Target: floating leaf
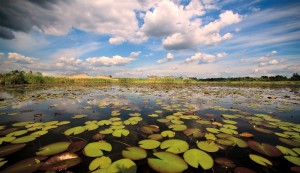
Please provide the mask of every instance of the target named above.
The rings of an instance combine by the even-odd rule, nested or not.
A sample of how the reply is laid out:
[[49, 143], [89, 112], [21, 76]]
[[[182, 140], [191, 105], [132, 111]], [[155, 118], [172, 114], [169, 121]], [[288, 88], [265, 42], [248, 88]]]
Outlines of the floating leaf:
[[166, 140], [161, 143], [160, 148], [163, 149], [167, 149], [166, 151], [176, 154], [182, 153], [189, 149], [189, 146], [187, 142], [182, 140], [176, 139], [168, 139], [170, 140]]
[[143, 133], [148, 134], [153, 134], [155, 132], [159, 132], [159, 130], [160, 130], [158, 126], [154, 125], [146, 125], [142, 127], [141, 130]]
[[299, 156], [300, 154], [300, 148], [293, 148], [293, 152], [294, 150]]
[[203, 133], [200, 129], [194, 128], [190, 128], [185, 130], [184, 129], [184, 134], [187, 136], [191, 136], [195, 138], [204, 137], [205, 133]]
[[81, 158], [77, 155], [74, 153], [69, 152], [65, 152], [51, 157], [47, 160], [44, 163], [39, 169], [42, 170], [51, 170], [55, 171], [64, 170], [68, 168], [76, 165], [80, 163], [81, 162]]
[[105, 156], [101, 156], [100, 158], [96, 158], [90, 163], [89, 168], [90, 171], [93, 171], [99, 168], [104, 169], [102, 168], [106, 168], [110, 166], [112, 162], [110, 158]]
[[253, 154], [249, 154], [250, 159], [259, 164], [265, 166], [272, 166], [272, 164], [269, 160], [262, 157], [258, 155]]
[[241, 135], [239, 136], [245, 137], [249, 137], [249, 138], [254, 136], [254, 135], [248, 132], [244, 132], [238, 135]]
[[55, 142], [57, 143], [53, 143], [45, 146], [39, 149], [41, 151], [36, 152], [36, 155], [47, 156], [48, 156], [60, 153], [66, 151], [71, 143], [69, 142]]
[[215, 161], [217, 163], [227, 168], [232, 168], [236, 167], [235, 163], [231, 160], [223, 157], [218, 157], [220, 158], [216, 158]]
[[298, 156], [298, 154], [291, 149], [288, 148], [283, 146], [277, 145], [276, 148], [278, 149], [285, 155]]
[[1, 172], [6, 173], [29, 173], [34, 172], [39, 169], [42, 164], [41, 160], [43, 160], [47, 158], [43, 156], [35, 156], [37, 157], [32, 157], [18, 162], [8, 167]]
[[211, 133], [219, 133], [220, 132], [219, 129], [213, 128], [206, 128], [207, 131]]
[[124, 136], [128, 136], [130, 132], [126, 129], [119, 129], [115, 130], [112, 134], [113, 136], [118, 137]]
[[83, 126], [76, 126], [78, 127], [74, 127], [69, 129], [64, 132], [64, 134], [69, 136], [70, 135], [72, 134], [75, 135], [82, 133], [87, 129]]
[[164, 137], [160, 134], [151, 134], [147, 137], [154, 140], [159, 140], [163, 138]]
[[235, 135], [239, 133], [235, 130], [222, 127], [221, 129], [220, 127], [220, 131], [224, 133], [228, 134], [232, 135], [230, 134], [235, 134]]
[[8, 137], [10, 136], [5, 136], [7, 137], [1, 137], [0, 140], [0, 145], [4, 142], [10, 142], [14, 140], [15, 139], [17, 138], [13, 136]]
[[167, 137], [171, 138], [175, 136], [175, 132], [168, 130], [164, 130], [166, 131], [161, 132], [161, 134], [163, 137]]
[[69, 152], [73, 152], [74, 153], [78, 151], [79, 151], [86, 146], [88, 142], [86, 140], [83, 140], [79, 141], [73, 142], [69, 145], [68, 150]]
[[168, 152], [157, 152], [152, 154], [158, 158], [148, 158], [148, 165], [153, 169], [158, 172], [163, 172], [167, 173], [176, 172], [182, 172], [188, 168], [188, 166], [184, 160], [180, 157], [172, 153]]
[[197, 146], [200, 147], [198, 148], [207, 152], [217, 152], [219, 149], [218, 145], [215, 144], [215, 142], [207, 141], [201, 141], [197, 143]]
[[7, 134], [7, 137], [16, 136], [14, 137], [20, 136], [27, 133], [29, 131], [25, 130], [21, 130], [17, 131]]
[[91, 131], [97, 129], [99, 126], [97, 124], [91, 123], [86, 125], [85, 124], [85, 128], [89, 131]]
[[279, 138], [279, 142], [280, 141], [288, 145], [295, 147], [300, 147], [300, 142], [295, 141], [295, 140], [283, 138]]
[[234, 173], [256, 173], [256, 172], [248, 168], [244, 167], [237, 167], [234, 169]]
[[102, 130], [98, 133], [105, 135], [110, 134], [114, 132], [112, 129], [104, 129], [106, 130]]
[[225, 123], [234, 125], [238, 123], [237, 122], [232, 120], [227, 120], [223, 119], [222, 121]]
[[222, 145], [229, 146], [233, 146], [235, 143], [233, 141], [225, 139], [218, 139], [214, 141], [218, 142], [217, 143]]
[[24, 136], [16, 139], [12, 141], [10, 142], [14, 144], [25, 143], [30, 142], [36, 139], [36, 137], [35, 136], [27, 135], [29, 136]]
[[8, 160], [4, 160], [4, 158], [0, 158], [0, 167], [1, 167], [8, 162], [6, 161]]
[[102, 120], [97, 123], [99, 126], [107, 125], [110, 125], [112, 122], [109, 120]]
[[183, 156], [185, 161], [191, 166], [195, 168], [198, 168], [199, 165], [205, 170], [211, 169], [213, 166], [214, 162], [211, 156], [205, 152], [198, 149], [191, 149], [187, 151], [186, 151]]
[[57, 125], [62, 125], [69, 124], [71, 122], [69, 121], [62, 121], [56, 124]]
[[147, 153], [146, 150], [142, 149], [144, 148], [136, 147], [127, 147], [125, 151], [124, 149], [122, 152], [122, 156], [129, 159], [134, 160], [139, 160], [143, 159], [147, 157]]
[[48, 133], [48, 131], [42, 130], [38, 131], [37, 131], [30, 134], [32, 136], [39, 137], [44, 135]]
[[273, 131], [263, 128], [262, 128], [255, 126], [254, 125], [254, 129], [257, 131], [268, 134], [272, 134], [273, 132]]
[[78, 119], [83, 118], [88, 116], [89, 115], [81, 114], [77, 114], [79, 115], [75, 115], [71, 118]]
[[206, 139], [209, 140], [216, 140], [217, 139], [215, 135], [211, 133], [206, 133], [205, 136]]
[[244, 141], [244, 140], [231, 136], [226, 139], [233, 141], [237, 146], [238, 144], [238, 147], [243, 148], [249, 147], [248, 146], [247, 142]]
[[264, 154], [268, 156], [274, 157], [278, 157], [282, 155], [281, 151], [275, 147], [269, 144], [263, 143], [259, 143], [255, 141], [248, 141], [248, 144], [250, 148], [260, 153]]
[[300, 166], [300, 157], [290, 156], [284, 156], [285, 159], [294, 164], [298, 166]]
[[0, 157], [3, 157], [11, 154], [18, 151], [26, 146], [26, 144], [11, 144], [13, 145], [8, 145], [0, 147]]
[[137, 169], [137, 166], [136, 165], [132, 160], [128, 159], [122, 159], [118, 160], [114, 162], [107, 168], [107, 172], [110, 173], [136, 173]]
[[148, 149], [154, 149], [160, 146], [161, 143], [158, 141], [150, 139], [145, 139], [147, 140], [143, 140], [139, 141], [139, 145], [141, 148]]
[[107, 151], [111, 151], [112, 149], [112, 148], [111, 144], [108, 143], [104, 141], [101, 141], [97, 142], [93, 142], [86, 145], [83, 150], [84, 155], [88, 156], [89, 157], [98, 157], [103, 155], [103, 154], [102, 150]]

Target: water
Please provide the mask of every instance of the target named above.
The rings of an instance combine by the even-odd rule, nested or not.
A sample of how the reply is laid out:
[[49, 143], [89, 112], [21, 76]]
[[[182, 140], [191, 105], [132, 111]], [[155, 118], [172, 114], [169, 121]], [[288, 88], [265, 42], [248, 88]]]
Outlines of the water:
[[[283, 133], [287, 130], [280, 129], [278, 124], [270, 123], [275, 127], [265, 126], [271, 122], [265, 121], [256, 127], [272, 130], [272, 134], [263, 133], [254, 129], [255, 122], [251, 122], [247, 117], [251, 117], [255, 114], [265, 114], [282, 122], [292, 122], [295, 126], [300, 124], [300, 99], [299, 88], [271, 88], [218, 86], [174, 85], [102, 85], [93, 87], [77, 86], [58, 86], [54, 87], [38, 86], [25, 86], [14, 88], [1, 88], [0, 93], [2, 100], [0, 104], [0, 126], [3, 126], [3, 130], [11, 128], [14, 123], [28, 121], [34, 122], [65, 121], [70, 121], [69, 124], [61, 125], [49, 130], [47, 134], [39, 137], [35, 140], [27, 143], [26, 147], [4, 158], [9, 161], [0, 168], [2, 170], [19, 161], [34, 156], [38, 149], [48, 144], [64, 141], [79, 141], [83, 139], [89, 143], [97, 141], [91, 137], [102, 130], [109, 128], [111, 126], [101, 126], [94, 130], [84, 132], [80, 134], [67, 136], [63, 133], [74, 126], [85, 126], [85, 122], [96, 120], [97, 122], [110, 119], [112, 111], [119, 111], [120, 115], [114, 116], [120, 118], [121, 122], [131, 118], [130, 113], [141, 113], [142, 121], [135, 125], [125, 125], [125, 129], [129, 130], [129, 136], [115, 137], [110, 134], [105, 136], [104, 140], [111, 144], [113, 148], [111, 152], [104, 152], [104, 155], [110, 157], [113, 162], [124, 157], [120, 153], [129, 146], [138, 146], [138, 142], [149, 137], [139, 129], [146, 125], [159, 125], [159, 133], [165, 130], [173, 130], [168, 128], [172, 123], [161, 123], [156, 120], [180, 112], [184, 115], [196, 115], [198, 119], [186, 120], [180, 119], [188, 128], [197, 128], [205, 132], [207, 127], [221, 129], [213, 125], [205, 125], [197, 123], [199, 119], [218, 122], [224, 125], [222, 114], [238, 115], [237, 119], [230, 119], [237, 122], [237, 133], [248, 132], [254, 134], [253, 138], [240, 137], [239, 135], [233, 135], [245, 141], [253, 140], [270, 144], [274, 146], [279, 145], [287, 147], [291, 149], [296, 147], [279, 141], [279, 137], [274, 132]], [[246, 167], [258, 172], [289, 172], [291, 167], [296, 165], [286, 160], [283, 156], [277, 157], [270, 157], [255, 151], [249, 147], [243, 149], [236, 146], [225, 147], [221, 144], [218, 152], [209, 153], [213, 159], [224, 157], [230, 159], [239, 167]], [[88, 172], [89, 165], [94, 158], [85, 156], [81, 150], [75, 153], [84, 160], [79, 164], [66, 170], [75, 172]], [[190, 148], [198, 148], [196, 141], [206, 141], [205, 137], [194, 138], [184, 135], [183, 131], [176, 131], [175, 139], [187, 141]], [[273, 166], [265, 167], [256, 163], [249, 158], [248, 154], [256, 154], [268, 159], [272, 162]], [[135, 162], [138, 172], [156, 172], [147, 165], [147, 158]], [[214, 162], [214, 167], [205, 172], [223, 172], [233, 171], [235, 168], [227, 168]], [[204, 172], [202, 168], [195, 169], [190, 166], [184, 172]], [[164, 150], [158, 148], [154, 150], [147, 150], [148, 157], [155, 157], [152, 153]], [[292, 137], [299, 143], [299, 131], [290, 130], [297, 134]], [[80, 114], [88, 115], [83, 118], [75, 119], [71, 117]], [[159, 117], [149, 117], [148, 115], [156, 113]], [[3, 142], [2, 146], [10, 145], [10, 142]], [[31, 131], [18, 137], [25, 136], [35, 131]], [[169, 140], [165, 136], [161, 141]], [[17, 127], [22, 130], [27, 127]], [[183, 153], [178, 155], [182, 157]]]

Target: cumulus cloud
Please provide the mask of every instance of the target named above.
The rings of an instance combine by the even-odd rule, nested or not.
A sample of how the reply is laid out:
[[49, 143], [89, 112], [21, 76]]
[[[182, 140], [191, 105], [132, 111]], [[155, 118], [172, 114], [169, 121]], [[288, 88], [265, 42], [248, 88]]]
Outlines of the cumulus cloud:
[[223, 35], [220, 34], [221, 29], [225, 27], [239, 22], [242, 20], [242, 16], [238, 14], [228, 10], [220, 14], [218, 19], [202, 27], [200, 27], [200, 22], [191, 21], [189, 26], [183, 30], [179, 32], [177, 32], [163, 39], [163, 47], [169, 50], [174, 49], [174, 50], [192, 48], [196, 47], [198, 45], [214, 45], [219, 43], [225, 40], [231, 39], [234, 35], [231, 33], [226, 33]]
[[275, 65], [279, 63], [279, 61], [275, 59], [273, 59], [273, 57], [276, 53], [277, 55], [277, 50], [276, 52], [275, 50], [270, 52], [265, 56], [261, 57], [256, 60], [256, 62], [259, 64], [257, 65], [262, 67], [263, 66]]
[[28, 57], [27, 57], [23, 55], [16, 53], [10, 53], [12, 52], [8, 53], [8, 60], [12, 62], [15, 62], [23, 64], [30, 64], [34, 63], [35, 59], [36, 58]]
[[159, 64], [165, 63], [171, 61], [174, 57], [172, 53], [168, 53], [166, 58], [161, 59], [156, 62]]
[[218, 59], [223, 58], [227, 55], [225, 52], [219, 53], [215, 55], [211, 54], [201, 53], [203, 52], [197, 52], [197, 53], [189, 58], [188, 58], [184, 61], [187, 63], [195, 62], [196, 61], [200, 64], [205, 64], [217, 62]]
[[87, 62], [93, 66], [97, 67], [106, 66], [123, 66], [128, 64], [132, 61], [134, 61], [136, 57], [141, 53], [139, 52], [132, 52], [129, 57], [121, 57], [123, 56], [116, 55], [110, 58], [110, 57], [103, 56], [101, 57], [91, 57], [87, 59], [86, 58], [86, 63]]
[[76, 69], [80, 67], [83, 63], [84, 62], [80, 59], [72, 57], [59, 57], [57, 63], [55, 65], [56, 67], [61, 68]]

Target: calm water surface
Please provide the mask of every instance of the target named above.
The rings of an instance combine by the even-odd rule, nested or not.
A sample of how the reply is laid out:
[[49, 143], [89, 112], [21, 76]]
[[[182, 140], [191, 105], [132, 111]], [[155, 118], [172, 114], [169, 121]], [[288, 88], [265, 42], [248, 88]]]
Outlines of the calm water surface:
[[[35, 156], [38, 149], [52, 143], [66, 141], [74, 142], [84, 140], [90, 143], [100, 140], [93, 139], [94, 135], [106, 129], [117, 130], [111, 125], [100, 125], [91, 131], [87, 129], [81, 133], [68, 135], [64, 134], [66, 130], [79, 126], [85, 127], [89, 123], [97, 123], [102, 120], [117, 121], [116, 125], [130, 132], [127, 136], [117, 137], [111, 134], [105, 134], [103, 140], [111, 144], [113, 149], [109, 152], [104, 151], [104, 155], [109, 157], [113, 162], [123, 158], [121, 153], [129, 146], [139, 146], [139, 141], [148, 139], [149, 135], [141, 130], [144, 126], [155, 125], [158, 129], [155, 134], [168, 130], [175, 132], [175, 136], [171, 138], [167, 137], [157, 140], [161, 142], [172, 138], [187, 141], [189, 149], [198, 148], [197, 142], [211, 140], [204, 136], [195, 138], [184, 134], [184, 130], [194, 128], [198, 129], [205, 134], [212, 134], [216, 136], [215, 143], [221, 148], [216, 152], [208, 152], [213, 159], [220, 157], [230, 159], [236, 165], [231, 168], [215, 162], [213, 168], [205, 171], [200, 167], [197, 169], [190, 166], [184, 172], [234, 172], [234, 167], [246, 167], [258, 172], [291, 172], [290, 168], [297, 166], [284, 158], [287, 154], [277, 157], [272, 157], [256, 151], [250, 147], [241, 148], [235, 144], [225, 145], [217, 139], [224, 139], [221, 135], [224, 131], [219, 131], [222, 127], [212, 123], [217, 122], [223, 125], [233, 123], [225, 128], [231, 128], [238, 133], [225, 132], [230, 136], [234, 136], [246, 142], [251, 141], [269, 144], [273, 146], [283, 146], [291, 149], [300, 147], [300, 89], [285, 87], [280, 88], [264, 87], [246, 87], [179, 85], [104, 85], [90, 87], [74, 86], [45, 87], [45, 86], [6, 88], [0, 88], [0, 134], [0, 138], [9, 135], [5, 130], [17, 127], [14, 131], [26, 130], [26, 133], [15, 137], [17, 139], [42, 129], [32, 129], [33, 125], [29, 125], [39, 122], [43, 123], [52, 122], [52, 127], [46, 130], [47, 134], [39, 136], [34, 140], [27, 142], [25, 147], [18, 151], [4, 157], [8, 162], [3, 165], [0, 170], [5, 172], [6, 168], [22, 160]], [[89, 172], [89, 164], [96, 158], [85, 156], [80, 149], [76, 154], [82, 159], [81, 163], [61, 171], [84, 172]], [[143, 159], [134, 162], [137, 166], [137, 172], [156, 172], [147, 165], [147, 159], [153, 157], [153, 153], [167, 150], [159, 148], [152, 150], [147, 150], [147, 158]], [[248, 154], [255, 154], [263, 157], [272, 162], [273, 166], [263, 166], [250, 159]], [[135, 124], [124, 125], [125, 121], [135, 116], [141, 117], [140, 121]], [[179, 129], [172, 129], [172, 124], [183, 124], [187, 128]], [[253, 137], [245, 137], [238, 135], [244, 132], [252, 133]], [[280, 134], [289, 134], [284, 138], [290, 140], [282, 142]], [[4, 141], [0, 147], [7, 146], [13, 143]], [[214, 128], [219, 132], [212, 133], [206, 128]], [[19, 122], [29, 122], [22, 126], [15, 126]], [[63, 121], [71, 122], [63, 125], [55, 125]], [[166, 119], [170, 122], [159, 122], [158, 119]], [[85, 115], [81, 118], [76, 118], [76, 115]], [[226, 117], [226, 115], [233, 115], [236, 117]], [[260, 120], [250, 119], [254, 116]], [[47, 172], [41, 170], [35, 172]], [[177, 154], [182, 157], [183, 153]], [[114, 116], [113, 112], [118, 112]], [[110, 118], [119, 118], [114, 120]]]

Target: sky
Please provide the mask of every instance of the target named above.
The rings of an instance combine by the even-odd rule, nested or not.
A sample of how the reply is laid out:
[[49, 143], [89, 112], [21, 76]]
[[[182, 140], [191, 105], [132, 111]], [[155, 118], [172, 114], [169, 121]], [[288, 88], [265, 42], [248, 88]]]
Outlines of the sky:
[[154, 75], [161, 76], [175, 76], [204, 78], [249, 76], [254, 77], [279, 75], [290, 76], [294, 73], [300, 73], [300, 0], [294, 0], [138, 0], [43, 0], [0, 0], [0, 72], [8, 72], [14, 70], [41, 72], [45, 75], [58, 76], [79, 73], [87, 73], [92, 76], [101, 75], [110, 75], [114, 77], [145, 77]]

